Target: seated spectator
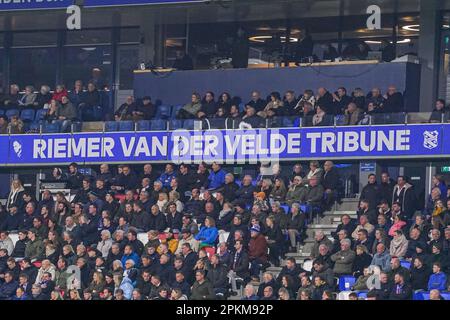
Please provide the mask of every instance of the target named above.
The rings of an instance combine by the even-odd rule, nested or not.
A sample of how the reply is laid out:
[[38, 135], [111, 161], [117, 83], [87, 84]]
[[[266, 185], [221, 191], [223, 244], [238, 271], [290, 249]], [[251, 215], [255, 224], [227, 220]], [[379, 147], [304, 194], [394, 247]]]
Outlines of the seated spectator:
[[214, 190], [219, 188], [223, 185], [225, 181], [225, 177], [226, 173], [225, 172], [221, 167], [221, 165], [216, 162], [213, 162], [211, 171], [208, 178], [209, 182], [209, 189]]
[[197, 117], [201, 119], [207, 117], [211, 117], [216, 114], [218, 108], [216, 103], [214, 93], [210, 91], [207, 91], [202, 101], [202, 105], [200, 111], [198, 111], [197, 116]]
[[0, 134], [7, 134], [8, 132], [8, 119], [5, 115], [1, 115], [0, 118]]
[[410, 286], [410, 285], [405, 282], [404, 275], [400, 273], [396, 273], [394, 279], [394, 285], [390, 294], [389, 299], [392, 300], [411, 300], [412, 296], [412, 290]]
[[24, 124], [22, 120], [16, 115], [13, 115], [10, 120], [7, 131], [11, 134], [20, 134], [24, 133]]
[[445, 105], [445, 100], [441, 99], [438, 99], [435, 104], [435, 107], [432, 112], [430, 116], [429, 121], [431, 123], [441, 123], [444, 119], [444, 122], [447, 122], [449, 117], [448, 114], [449, 114], [447, 109]]
[[355, 261], [355, 252], [351, 250], [351, 241], [348, 239], [344, 239], [340, 241], [341, 250], [331, 256], [331, 260], [335, 263], [334, 269], [333, 270], [336, 276], [340, 276], [352, 274], [354, 259]]
[[122, 104], [115, 113], [114, 116], [116, 121], [132, 120], [133, 118], [133, 112], [137, 110], [136, 109], [137, 107], [133, 96], [128, 96], [126, 99], [125, 103]]
[[354, 230], [351, 235], [354, 240], [358, 240], [358, 233], [360, 229], [364, 229], [368, 231], [369, 236], [371, 236], [375, 229], [373, 225], [369, 223], [368, 218], [367, 216], [363, 214], [359, 218], [359, 223]]
[[205, 276], [205, 271], [201, 270], [197, 270], [195, 274], [195, 278], [196, 280], [193, 285], [192, 288], [190, 299], [193, 300], [210, 300], [215, 299], [215, 294], [214, 290], [213, 285]]
[[76, 117], [77, 119], [77, 113], [75, 108], [71, 102], [69, 100], [67, 96], [63, 96], [61, 99], [61, 103], [58, 106], [56, 110], [55, 117], [56, 119], [52, 122], [60, 125], [60, 132], [68, 132], [72, 124], [72, 122]]
[[[249, 129], [254, 128], [261, 128], [265, 127], [265, 123], [264, 118], [258, 115], [254, 107], [247, 105], [245, 108], [245, 114], [243, 115], [241, 123], [239, 124], [239, 128], [241, 129], [245, 129], [245, 128]], [[265, 111], [261, 111], [259, 112], [263, 112]]]
[[390, 229], [389, 230], [388, 235], [392, 237], [395, 237], [395, 232], [397, 231], [401, 231], [403, 235], [403, 229], [406, 227], [407, 223], [403, 220], [405, 219], [403, 216], [399, 215], [395, 215], [393, 218], [393, 223]]
[[256, 112], [264, 111], [263, 110], [267, 103], [262, 98], [261, 100], [260, 93], [257, 91], [253, 91], [251, 95], [251, 100], [245, 105], [253, 107]]
[[352, 93], [352, 102], [354, 102], [357, 106], [360, 109], [365, 110], [366, 108], [366, 96], [361, 88], [356, 88]]
[[34, 87], [32, 86], [26, 86], [25, 88], [25, 92], [22, 96], [18, 101], [18, 104], [20, 108], [24, 109], [28, 108], [32, 108], [34, 106], [37, 96], [38, 95], [34, 93]]
[[369, 267], [371, 263], [372, 259], [372, 257], [368, 252], [366, 246], [362, 245], [357, 245], [355, 250], [356, 254], [355, 258], [353, 262], [353, 276], [357, 278], [362, 275], [363, 275], [365, 269]]
[[313, 125], [313, 119], [315, 115], [315, 111], [313, 106], [310, 102], [305, 102], [303, 105], [302, 109], [300, 110], [295, 109], [295, 111], [297, 111], [299, 116], [301, 116], [301, 123], [302, 127], [312, 127]]
[[161, 174], [161, 175], [158, 180], [162, 183], [162, 187], [168, 189], [170, 189], [171, 180], [177, 175], [175, 172], [173, 164], [166, 164], [165, 168], [165, 172]]
[[197, 114], [201, 109], [202, 107], [200, 94], [194, 92], [191, 97], [191, 102], [187, 104], [186, 104], [178, 111], [177, 116], [178, 119], [194, 119], [197, 115]]
[[287, 204], [291, 205], [296, 202], [301, 202], [301, 201], [306, 195], [307, 191], [307, 187], [303, 184], [303, 179], [299, 176], [295, 176], [286, 194], [285, 200]]
[[81, 96], [81, 100], [78, 106], [81, 112], [83, 122], [84, 121], [97, 121], [101, 119], [100, 93], [94, 83], [90, 82], [87, 87], [87, 91]]
[[393, 240], [391, 241], [390, 248], [390, 254], [391, 256], [395, 256], [401, 258], [405, 257], [407, 251], [408, 245], [408, 241], [401, 230], [396, 230], [393, 234]]
[[351, 104], [350, 102], [345, 110], [345, 125], [348, 125], [353, 126], [359, 124], [362, 118], [363, 114], [362, 115], [362, 110], [357, 108], [357, 106], [355, 103], [351, 102]]
[[271, 118], [275, 116], [279, 116], [284, 114], [285, 109], [283, 100], [281, 100], [281, 96], [279, 92], [272, 92], [270, 95], [270, 100], [268, 104], [266, 106], [263, 111], [258, 111], [257, 115], [263, 118]]
[[201, 227], [199, 232], [195, 237], [196, 241], [200, 241], [200, 245], [199, 248], [201, 249], [202, 247], [209, 246], [214, 246], [216, 241], [218, 237], [218, 231], [216, 227], [215, 226], [215, 220], [211, 217], [206, 217], [204, 224], [206, 224], [202, 227]]
[[312, 125], [315, 126], [328, 126], [332, 125], [330, 119], [320, 105], [319, 104], [316, 108], [316, 112], [313, 117], [312, 120]]
[[151, 97], [149, 96], [145, 96], [142, 98], [142, 102], [136, 105], [135, 109], [131, 111], [133, 121], [146, 120], [151, 120], [155, 117], [156, 113], [156, 109], [152, 102], [151, 101]]
[[374, 273], [369, 272], [369, 268], [367, 267], [366, 267], [363, 269], [363, 273], [358, 276], [357, 279], [356, 283], [350, 288], [353, 290], [362, 291], [366, 291], [368, 290], [367, 283], [369, 279], [372, 275]]
[[[332, 93], [334, 108], [336, 110], [336, 114], [346, 114], [349, 108], [348, 107], [352, 101], [351, 97], [347, 95], [347, 89], [343, 87], [339, 87], [336, 93]], [[353, 118], [353, 114], [352, 113], [351, 118]], [[358, 110], [357, 108], [356, 106], [356, 110]]]
[[428, 290], [430, 291], [434, 289], [445, 291], [447, 287], [447, 277], [445, 273], [441, 271], [441, 264], [438, 262], [434, 263], [432, 268], [433, 274], [430, 275], [428, 283]]
[[16, 84], [11, 84], [10, 87], [9, 92], [3, 99], [3, 104], [6, 109], [11, 109], [18, 108], [19, 104], [20, 97], [20, 90], [18, 85]]
[[15, 279], [14, 281], [14, 276], [12, 272], [6, 272], [4, 276], [4, 281], [0, 286], [0, 300], [12, 300], [16, 293], [16, 289], [18, 288], [18, 283]]
[[83, 89], [83, 82], [80, 80], [76, 80], [73, 88], [69, 94], [68, 96], [73, 105], [78, 109], [79, 104], [83, 101], [85, 93]]
[[376, 248], [376, 252], [373, 256], [372, 260], [370, 264], [373, 265], [378, 266], [381, 270], [382, 271], [386, 272], [390, 271], [391, 266], [390, 265], [391, 257], [384, 244], [383, 243], [379, 243]]
[[275, 181], [274, 185], [270, 193], [269, 197], [275, 201], [284, 202], [287, 192], [285, 184], [283, 179], [279, 178], [276, 178]]
[[373, 103], [380, 106], [382, 108], [384, 108], [384, 105], [385, 99], [382, 94], [380, 89], [378, 88], [373, 88], [369, 94], [367, 95], [366, 104], [366, 108], [368, 104], [372, 102]]
[[309, 179], [308, 185], [306, 191], [307, 192], [302, 195], [304, 195], [300, 200], [301, 202], [310, 206], [313, 211], [317, 210], [321, 213], [323, 208], [322, 207], [322, 203], [324, 191], [323, 187], [320, 183], [319, 179], [315, 176], [313, 176], [313, 177]]
[[52, 97], [52, 100], [56, 100], [57, 102], [61, 102], [63, 96], [68, 97], [68, 92], [63, 84], [60, 84], [56, 85], [55, 91]]
[[284, 112], [280, 115], [289, 116], [294, 114], [295, 107], [297, 106], [298, 102], [297, 98], [296, 100], [295, 92], [291, 90], [288, 90], [285, 94], [283, 102], [284, 104]]
[[419, 257], [416, 257], [413, 261], [413, 265], [411, 269], [411, 285], [413, 290], [428, 290], [428, 283], [430, 279], [431, 272], [429, 268], [425, 265], [423, 259]]
[[223, 92], [219, 97], [217, 103], [216, 115], [219, 109], [222, 109], [223, 111], [223, 116], [225, 117], [229, 114], [232, 103], [233, 105], [232, 99], [230, 94], [226, 92]]

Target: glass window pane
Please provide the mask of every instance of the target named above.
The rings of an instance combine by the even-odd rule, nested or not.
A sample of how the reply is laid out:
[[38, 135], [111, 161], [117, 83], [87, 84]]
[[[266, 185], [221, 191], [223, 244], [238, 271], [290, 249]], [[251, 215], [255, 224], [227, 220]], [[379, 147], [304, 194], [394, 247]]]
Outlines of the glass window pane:
[[3, 62], [4, 56], [4, 49], [2, 48], [0, 48], [0, 94], [4, 93], [4, 82], [3, 84], [4, 78]]
[[56, 45], [57, 39], [57, 32], [38, 32], [28, 33], [18, 32], [13, 34], [13, 47], [22, 47], [27, 46], [25, 47], [36, 46], [51, 46]]
[[97, 44], [107, 44], [111, 43], [111, 29], [103, 29], [101, 30], [85, 30], [73, 31], [67, 32], [66, 43], [68, 45], [74, 45]]
[[120, 42], [123, 43], [139, 43], [140, 41], [140, 33], [138, 28], [122, 28], [120, 31]]
[[22, 88], [27, 85], [32, 85], [37, 88], [44, 84], [48, 85], [53, 89], [55, 85], [56, 71], [56, 60], [57, 52], [56, 48], [31, 48], [27, 49], [12, 49], [11, 59], [10, 82], [18, 84]]
[[96, 76], [96, 82], [100, 89], [105, 86], [109, 86], [111, 75], [112, 60], [111, 47], [109, 46], [91, 46], [87, 47], [66, 47], [64, 50], [64, 55], [63, 78], [65, 84], [70, 88], [76, 80], [82, 80], [85, 84], [93, 79], [93, 69], [96, 68], [100, 69], [100, 76]]
[[139, 63], [138, 59], [139, 55], [139, 49], [138, 45], [124, 45], [119, 47], [119, 76], [120, 74], [119, 80], [120, 84], [119, 89], [122, 90], [126, 90], [133, 89], [133, 70], [137, 69], [138, 63]]

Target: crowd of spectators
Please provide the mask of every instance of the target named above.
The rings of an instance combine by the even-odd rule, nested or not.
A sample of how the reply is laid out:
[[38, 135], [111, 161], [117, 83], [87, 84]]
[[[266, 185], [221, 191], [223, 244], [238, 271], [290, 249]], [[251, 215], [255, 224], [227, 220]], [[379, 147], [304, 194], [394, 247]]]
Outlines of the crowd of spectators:
[[[54, 199], [49, 190], [44, 190], [40, 199], [34, 199], [32, 192], [25, 189], [19, 179], [13, 181], [6, 205], [0, 213], [0, 299], [36, 300], [81, 299], [173, 299], [226, 299], [243, 287], [244, 299], [255, 300], [286, 299], [332, 299], [341, 289], [335, 278], [350, 276], [356, 280], [348, 290], [368, 290], [367, 281], [375, 270], [369, 266], [377, 266], [382, 289], [369, 291], [370, 298], [387, 299], [411, 299], [415, 290], [447, 290], [448, 284], [450, 235], [449, 192], [441, 176], [433, 178], [433, 188], [425, 208], [417, 208], [414, 187], [401, 175], [394, 183], [387, 173], [383, 173], [380, 184], [372, 174], [367, 185], [362, 189], [356, 220], [347, 215], [342, 216], [342, 222], [329, 239], [321, 230], [315, 233], [311, 255], [312, 269], [306, 270], [285, 254], [296, 251], [307, 237], [305, 232], [313, 216], [331, 208], [339, 198], [340, 180], [338, 170], [330, 160], [321, 165], [313, 160], [306, 171], [299, 162], [288, 174], [277, 165], [268, 168], [261, 166], [260, 173], [255, 180], [248, 174], [238, 180], [218, 164], [193, 166], [167, 164], [162, 173], [155, 172], [151, 164], [145, 164], [140, 172], [135, 172], [127, 165], [119, 165], [115, 170], [103, 163], [96, 174], [83, 176], [74, 162], [65, 173], [61, 168], [54, 168], [51, 179], [65, 181], [76, 193], [72, 200], [60, 191]], [[279, 266], [283, 258], [284, 262], [278, 277], [266, 270], [271, 266]], [[79, 280], [68, 273], [75, 265], [81, 270]], [[14, 244], [9, 234], [18, 231], [18, 239]], [[401, 266], [405, 261], [412, 264], [410, 269]], [[259, 290], [252, 289], [259, 284]]]

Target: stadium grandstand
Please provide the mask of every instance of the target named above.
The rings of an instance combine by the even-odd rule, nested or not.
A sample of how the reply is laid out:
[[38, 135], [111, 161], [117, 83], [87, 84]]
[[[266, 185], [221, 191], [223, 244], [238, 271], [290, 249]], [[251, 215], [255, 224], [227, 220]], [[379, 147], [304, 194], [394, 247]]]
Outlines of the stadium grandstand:
[[[0, 1], [0, 256], [0, 300], [450, 300], [450, 68], [450, 0], [371, 1], [351, 0], [312, 1], [306, 0], [122, 0], [54, 1]], [[81, 28], [70, 27], [70, 17], [81, 21]]]

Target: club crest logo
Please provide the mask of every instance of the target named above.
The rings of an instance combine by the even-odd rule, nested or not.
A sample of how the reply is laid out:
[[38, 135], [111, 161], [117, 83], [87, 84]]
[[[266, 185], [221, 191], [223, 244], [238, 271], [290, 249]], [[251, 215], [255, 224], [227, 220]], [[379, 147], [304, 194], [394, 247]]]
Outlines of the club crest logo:
[[423, 146], [428, 149], [436, 149], [434, 148], [438, 147], [438, 139], [439, 133], [436, 129], [435, 131], [426, 131], [423, 133], [424, 137]]
[[16, 140], [12, 142], [13, 149], [15, 153], [18, 158], [21, 158], [22, 154], [22, 144], [18, 141]]

